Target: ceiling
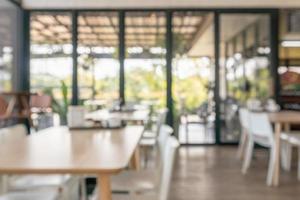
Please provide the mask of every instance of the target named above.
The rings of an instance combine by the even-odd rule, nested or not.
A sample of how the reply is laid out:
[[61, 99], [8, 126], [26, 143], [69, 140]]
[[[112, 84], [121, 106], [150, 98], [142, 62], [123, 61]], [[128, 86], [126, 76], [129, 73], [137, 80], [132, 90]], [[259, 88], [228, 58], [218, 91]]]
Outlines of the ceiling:
[[[212, 13], [206, 12], [180, 12], [174, 12], [173, 21], [174, 43], [174, 54], [187, 54], [194, 57], [205, 56], [213, 57], [214, 53], [214, 17]], [[165, 12], [130, 12], [126, 14], [125, 22], [126, 26], [125, 33], [125, 39], [126, 47], [140, 47], [147, 49], [158, 47], [164, 48], [165, 43], [166, 23]], [[88, 47], [118, 47], [118, 12], [81, 12], [78, 19], [78, 36], [79, 46]], [[62, 44], [70, 44], [72, 39], [71, 34], [71, 15], [61, 12], [55, 14], [47, 12], [35, 12], [31, 17], [31, 40], [32, 44], [47, 44], [51, 45]], [[225, 14], [220, 17], [221, 23], [221, 42], [227, 41], [258, 19], [263, 17], [263, 15], [253, 14]]]
[[95, 9], [100, 8], [158, 8], [186, 8], [190, 7], [207, 8], [218, 8], [216, 7], [225, 8], [284, 8], [291, 8], [300, 7], [300, 0], [49, 0], [23, 0], [23, 4], [24, 8], [32, 9], [37, 8], [47, 9], [66, 8], [77, 8], [75, 9], [91, 8]]
[[15, 32], [17, 27], [16, 22], [15, 24], [16, 18], [16, 11], [14, 7], [9, 3], [5, 1], [2, 1], [0, 5], [0, 49], [2, 49], [2, 47], [8, 46], [12, 46], [15, 42], [16, 37], [15, 34], [12, 34], [12, 31]]
[[[223, 14], [220, 18], [220, 25], [221, 23], [220, 32], [221, 30], [220, 35], [221, 45], [223, 48], [223, 42], [229, 40], [248, 26], [253, 23], [258, 19], [263, 17], [263, 15], [253, 14]], [[214, 29], [213, 18], [211, 18], [209, 23], [207, 27], [206, 26], [200, 38], [199, 36], [190, 50], [188, 55], [196, 57], [202, 56], [206, 56], [213, 57], [214, 55]]]
[[[164, 12], [130, 12], [126, 14], [125, 23], [125, 41], [127, 47], [137, 47], [141, 46], [144, 48], [158, 47], [158, 46], [163, 48], [165, 44], [166, 24], [166, 17]], [[80, 12], [78, 20], [78, 35], [79, 45], [88, 46], [117, 47], [118, 43], [119, 26], [118, 21], [118, 12]], [[47, 12], [38, 12], [31, 15], [31, 39], [33, 44], [70, 44], [72, 39], [71, 34], [71, 17], [68, 13], [59, 12], [54, 14]], [[180, 42], [180, 46], [183, 50], [191, 48], [194, 41], [195, 35], [202, 26], [206, 15], [205, 13], [199, 13], [194, 14], [190, 12], [175, 12], [173, 19], [173, 31], [179, 38]]]

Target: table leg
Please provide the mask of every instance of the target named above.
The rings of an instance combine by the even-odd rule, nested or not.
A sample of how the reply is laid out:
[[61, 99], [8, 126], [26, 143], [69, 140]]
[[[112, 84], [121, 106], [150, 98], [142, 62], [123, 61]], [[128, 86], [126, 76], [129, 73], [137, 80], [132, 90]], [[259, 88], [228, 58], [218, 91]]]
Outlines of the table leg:
[[111, 187], [110, 180], [110, 176], [107, 174], [99, 174], [97, 179], [98, 195], [98, 200], [100, 196], [100, 200], [112, 200]]
[[138, 171], [139, 169], [140, 171], [140, 150], [138, 146], [135, 150], [135, 151], [132, 157], [130, 162], [130, 166], [134, 169]]
[[284, 126], [284, 130], [286, 133], [290, 132], [290, 124], [288, 123], [287, 122]]
[[281, 123], [276, 123], [275, 126], [275, 158], [274, 165], [273, 182], [273, 186], [277, 186], [279, 185], [280, 167], [280, 140], [281, 142], [280, 135], [282, 130], [282, 126]]

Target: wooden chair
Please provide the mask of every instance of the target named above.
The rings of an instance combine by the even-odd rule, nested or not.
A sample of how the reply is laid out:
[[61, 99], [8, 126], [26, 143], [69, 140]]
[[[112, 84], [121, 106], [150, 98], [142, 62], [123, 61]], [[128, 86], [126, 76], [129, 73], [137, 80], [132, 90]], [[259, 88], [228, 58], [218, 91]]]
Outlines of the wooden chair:
[[30, 104], [31, 112], [34, 113], [41, 113], [50, 112], [51, 110], [52, 102], [52, 98], [51, 96], [42, 94], [43, 95], [37, 94], [30, 96]]
[[3, 126], [1, 127], [5, 126], [6, 121], [10, 118], [9, 117], [7, 110], [8, 108], [8, 104], [4, 98], [0, 96], [0, 120], [1, 124], [0, 122], [0, 127]]
[[30, 93], [26, 92], [2, 92], [0, 95], [4, 97], [6, 97], [10, 99], [8, 103], [6, 111], [7, 119], [20, 120], [28, 120], [28, 124], [32, 127], [31, 113], [30, 109], [29, 100]]
[[5, 116], [7, 113], [8, 104], [4, 98], [0, 96], [0, 116]]

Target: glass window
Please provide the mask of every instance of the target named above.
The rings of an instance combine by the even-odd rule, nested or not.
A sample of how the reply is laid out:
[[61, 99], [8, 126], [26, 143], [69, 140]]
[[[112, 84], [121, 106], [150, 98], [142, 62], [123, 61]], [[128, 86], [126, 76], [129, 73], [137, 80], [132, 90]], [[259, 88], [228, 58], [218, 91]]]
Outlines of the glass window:
[[79, 16], [78, 21], [79, 25], [78, 26], [78, 66], [79, 96], [80, 100], [87, 104], [91, 102], [90, 100], [96, 100], [92, 103], [104, 104], [118, 98], [119, 96], [119, 69], [118, 48], [119, 42], [118, 35], [119, 31], [118, 12], [82, 12]]
[[17, 81], [15, 76], [17, 67], [19, 64], [19, 53], [20, 45], [19, 36], [20, 30], [17, 29], [21, 26], [18, 25], [19, 21], [19, 9], [9, 1], [3, 0], [5, 1], [1, 1], [0, 8], [0, 92], [15, 90]]
[[221, 142], [234, 142], [239, 140], [240, 128], [238, 116], [238, 111], [240, 107], [246, 106], [247, 100], [255, 98], [263, 103], [273, 96], [273, 89], [270, 74], [270, 65], [269, 56], [270, 52], [269, 37], [270, 32], [269, 27], [270, 17], [265, 14], [222, 14], [220, 18], [221, 36], [220, 78], [225, 80], [221, 80], [220, 83], [225, 83], [225, 87], [219, 86], [224, 91], [220, 91], [222, 103], [221, 110]]
[[126, 97], [126, 101], [141, 102], [149, 101], [157, 106], [164, 106], [166, 101], [166, 49], [165, 45], [166, 23], [165, 12], [127, 12], [125, 20], [125, 38], [126, 48], [125, 71], [125, 75], [126, 89], [125, 93]]
[[280, 100], [281, 104], [284, 109], [300, 110], [300, 61], [299, 57], [300, 53], [300, 41], [298, 36], [300, 32], [299, 20], [300, 20], [300, 9], [285, 9], [280, 12], [280, 18], [283, 23], [280, 23], [281, 37], [281, 42], [279, 45], [279, 50], [280, 54], [279, 57], [280, 61], [280, 65], [278, 69], [278, 73], [280, 78]]
[[203, 12], [174, 12], [173, 17], [173, 58], [172, 62], [173, 82], [173, 94], [176, 122], [179, 123], [179, 138], [182, 143], [214, 143], [215, 139], [214, 128], [214, 119], [215, 115], [214, 110], [214, 96], [213, 92], [214, 76], [214, 17], [213, 13]]
[[43, 93], [51, 91], [55, 100], [60, 100], [64, 98], [63, 90], [67, 88], [67, 95], [69, 100], [71, 97], [72, 71], [72, 30], [71, 32], [72, 25], [70, 13], [58, 12], [34, 12], [30, 18], [30, 25], [31, 23], [30, 32], [31, 43], [30, 50], [30, 78], [31, 92], [39, 92]]

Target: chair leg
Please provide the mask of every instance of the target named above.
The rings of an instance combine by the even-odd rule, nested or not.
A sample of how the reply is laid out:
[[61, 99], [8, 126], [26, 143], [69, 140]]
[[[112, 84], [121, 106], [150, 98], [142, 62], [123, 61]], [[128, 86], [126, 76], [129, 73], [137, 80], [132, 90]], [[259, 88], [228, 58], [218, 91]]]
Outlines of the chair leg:
[[245, 150], [247, 142], [247, 135], [243, 130], [243, 132], [240, 139], [238, 148], [237, 157], [238, 159], [242, 159], [244, 155]]
[[86, 196], [87, 195], [86, 191], [87, 193], [86, 188], [85, 178], [83, 176], [81, 177], [80, 178], [80, 184], [81, 196], [81, 200], [86, 200], [87, 199]]
[[243, 174], [246, 174], [248, 169], [249, 169], [249, 168], [253, 154], [254, 143], [252, 139], [248, 138], [246, 153], [243, 164], [242, 171]]
[[282, 168], [286, 171], [290, 171], [291, 169], [292, 152], [292, 146], [287, 142], [283, 142], [282, 140], [281, 155], [281, 162]]
[[268, 169], [267, 178], [266, 182], [268, 186], [271, 186], [273, 181], [273, 177], [275, 166], [275, 151], [274, 147], [271, 147], [270, 150], [270, 155]]
[[149, 149], [146, 147], [144, 147], [144, 168], [146, 169], [148, 166], [148, 158], [149, 154], [148, 156], [149, 151], [148, 153]]
[[0, 190], [0, 195], [6, 193], [8, 190], [8, 175], [1, 175], [0, 178], [0, 187], [1, 185]]
[[186, 122], [185, 126], [186, 132], [186, 143], [188, 143], [189, 139], [189, 134], [188, 136], [189, 132], [188, 127], [188, 123], [186, 120], [185, 124]]

